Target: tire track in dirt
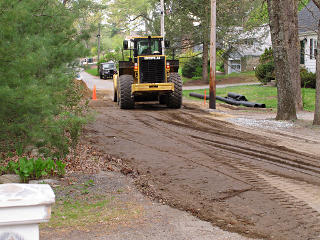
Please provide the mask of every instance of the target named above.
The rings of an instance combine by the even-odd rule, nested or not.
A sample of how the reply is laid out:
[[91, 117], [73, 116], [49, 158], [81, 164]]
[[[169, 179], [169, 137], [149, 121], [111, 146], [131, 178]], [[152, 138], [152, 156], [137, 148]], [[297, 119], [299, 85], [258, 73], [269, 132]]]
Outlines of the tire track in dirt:
[[[306, 190], [320, 187], [319, 159], [311, 155], [303, 154], [278, 146], [270, 139], [234, 129], [232, 125], [219, 121], [210, 121], [202, 117], [203, 112], [187, 109], [175, 111], [165, 110], [140, 109], [136, 111], [123, 111], [113, 108], [108, 108], [102, 115], [99, 125], [92, 127], [100, 132], [113, 131], [108, 135], [117, 136], [119, 147], [106, 149], [107, 140], [100, 134], [98, 144], [103, 149], [128, 159], [127, 163], [133, 168], [139, 171], [140, 175], [137, 180], [145, 193], [171, 205], [191, 212], [195, 215], [225, 229], [256, 237], [264, 237], [270, 239], [318, 239], [320, 229], [316, 193], [305, 198], [301, 197]], [[295, 189], [296, 183], [300, 183], [300, 187]]]
[[[245, 139], [245, 145], [240, 141], [244, 141], [240, 138], [235, 144], [235, 138], [228, 136], [229, 140], [233, 143], [228, 143], [221, 141], [213, 139], [208, 133], [214, 134], [214, 136], [221, 136], [219, 133], [209, 128], [203, 128], [201, 132], [197, 128], [193, 128], [192, 125], [196, 123], [192, 120], [184, 119], [185, 125], [179, 127], [191, 128], [197, 132], [201, 135], [205, 134], [209, 137], [205, 138], [194, 135], [190, 135], [191, 137], [199, 139], [209, 143], [214, 147], [222, 148], [227, 151], [238, 153], [243, 155], [256, 157], [261, 159], [276, 163], [280, 163], [284, 166], [288, 165], [296, 168], [292, 168], [300, 171], [304, 169], [317, 174], [315, 176], [319, 177], [320, 169], [320, 158], [291, 150], [283, 147], [279, 147], [267, 139], [265, 145], [261, 145], [261, 141], [258, 146], [255, 141], [251, 142], [248, 138], [253, 136], [249, 135]], [[300, 160], [301, 156], [303, 156], [303, 161]], [[227, 134], [222, 136], [227, 137]], [[175, 123], [173, 120], [172, 122], [174, 125]]]
[[[311, 212], [309, 207], [303, 202], [299, 202], [299, 206], [296, 202], [296, 198], [295, 201], [290, 201], [293, 202], [288, 204], [287, 205], [291, 205], [290, 210], [294, 207], [293, 206], [292, 204], [295, 203], [295, 208], [299, 208], [300, 212], [301, 212], [301, 207], [306, 207], [305, 211], [302, 211], [303, 215], [304, 214], [307, 214], [307, 216], [314, 218], [314, 217], [317, 218], [317, 216], [313, 214], [314, 212], [312, 209]], [[290, 196], [284, 194], [284, 192], [281, 192], [282, 196], [280, 197], [278, 196], [279, 192], [273, 197], [272, 198], [273, 200], [277, 200], [279, 201], [281, 205], [286, 205], [282, 203], [286, 203], [290, 200]], [[254, 157], [260, 157], [260, 161], [262, 157], [269, 158], [269, 156], [267, 155], [263, 156], [264, 152], [259, 151], [260, 155], [257, 156], [257, 154], [253, 154]], [[268, 190], [268, 194], [275, 194], [275, 190], [269, 187], [268, 188], [264, 187], [264, 189]], [[318, 219], [316, 219], [311, 223], [313, 223], [310, 227], [315, 227], [314, 231], [315, 230], [317, 230], [317, 226]], [[249, 182], [252, 182], [257, 183], [256, 178], [249, 178]], [[296, 170], [300, 171], [302, 170], [298, 167], [302, 167], [297, 165], [294, 167], [297, 167]], [[273, 154], [269, 154], [272, 155], [277, 159], [277, 155]], [[293, 154], [292, 152], [292, 156], [296, 155], [298, 154], [294, 152]], [[299, 161], [298, 161], [301, 165], [305, 162]], [[234, 151], [237, 152], [237, 148], [233, 148]], [[242, 155], [246, 155], [247, 151]], [[255, 168], [260, 171], [263, 169], [259, 169]], [[311, 164], [305, 164], [308, 166]], [[318, 173], [318, 170], [314, 172]], [[252, 151], [250, 148], [249, 152]], [[289, 163], [288, 165], [293, 165]], [[260, 184], [261, 186], [261, 180], [260, 182], [259, 186]], [[308, 214], [312, 213], [312, 215]], [[204, 139], [199, 138], [202, 140]], [[230, 146], [229, 143], [228, 146]], [[269, 190], [271, 189], [272, 191]]]
[[[284, 195], [281, 191], [282, 197], [280, 197], [277, 195], [271, 199], [275, 200], [278, 199], [282, 206], [284, 202], [288, 202], [288, 199], [291, 198], [287, 195], [284, 196]], [[303, 210], [303, 214], [307, 214], [309, 212], [314, 213], [314, 211], [308, 211], [311, 209], [308, 209], [304, 211]], [[307, 209], [307, 205], [304, 203], [300, 202], [299, 204], [303, 207], [306, 207]], [[312, 227], [314, 227], [318, 224], [315, 223], [319, 221], [317, 220], [316, 220], [311, 223], [313, 223]], [[252, 178], [248, 180], [255, 183], [260, 182], [252, 179]], [[267, 193], [269, 194], [274, 194], [275, 192], [274, 188], [273, 191]], [[265, 188], [265, 189], [270, 190], [270, 186], [269, 188]], [[301, 208], [299, 205], [300, 211], [301, 213]], [[299, 163], [304, 163], [300, 161], [299, 161]], [[312, 215], [312, 217], [317, 217], [313, 215]], [[275, 155], [273, 156], [277, 157], [277, 155]], [[256, 154], [253, 155], [256, 156]], [[259, 169], [260, 171], [262, 170], [260, 169]], [[292, 202], [297, 202], [295, 201], [294, 201]], [[293, 204], [291, 203], [290, 203], [291, 205]], [[261, 157], [260, 155], [259, 157]], [[290, 163], [289, 165], [291, 165]], [[296, 166], [298, 167], [300, 166]], [[296, 168], [298, 169], [300, 168]], [[315, 228], [314, 230], [316, 230]], [[260, 184], [261, 186], [261, 183]], [[291, 207], [292, 209], [292, 206]], [[297, 209], [297, 206], [296, 207]]]

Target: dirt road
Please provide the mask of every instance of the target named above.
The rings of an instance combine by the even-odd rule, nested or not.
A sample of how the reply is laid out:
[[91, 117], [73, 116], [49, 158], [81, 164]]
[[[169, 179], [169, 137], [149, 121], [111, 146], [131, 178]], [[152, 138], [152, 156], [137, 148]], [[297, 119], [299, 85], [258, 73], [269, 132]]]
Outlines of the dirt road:
[[134, 110], [120, 110], [117, 105], [110, 100], [102, 100], [92, 105], [98, 113], [95, 123], [88, 125], [85, 131], [86, 138], [100, 151], [120, 157], [138, 174], [136, 182], [139, 188], [148, 195], [177, 208], [185, 210], [200, 218], [229, 231], [240, 233], [247, 236], [271, 239], [320, 239], [320, 155], [303, 153], [303, 143], [320, 147], [320, 139], [307, 140], [302, 137], [295, 139], [290, 138], [291, 146], [298, 142], [296, 151], [283, 146], [283, 135], [281, 141], [281, 146], [277, 144], [277, 136], [250, 133], [232, 124], [212, 118], [212, 115], [197, 109], [187, 104], [180, 110], [170, 110], [159, 105], [140, 105]]

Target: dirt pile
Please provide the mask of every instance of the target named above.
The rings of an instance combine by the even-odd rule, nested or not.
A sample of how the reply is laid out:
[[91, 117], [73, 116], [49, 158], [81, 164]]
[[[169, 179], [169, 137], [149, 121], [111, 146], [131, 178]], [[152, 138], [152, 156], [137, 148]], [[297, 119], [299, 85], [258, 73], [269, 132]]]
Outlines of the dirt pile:
[[80, 93], [83, 97], [83, 98], [87, 99], [92, 97], [92, 92], [87, 86], [85, 82], [81, 80], [76, 80], [74, 81], [80, 92]]

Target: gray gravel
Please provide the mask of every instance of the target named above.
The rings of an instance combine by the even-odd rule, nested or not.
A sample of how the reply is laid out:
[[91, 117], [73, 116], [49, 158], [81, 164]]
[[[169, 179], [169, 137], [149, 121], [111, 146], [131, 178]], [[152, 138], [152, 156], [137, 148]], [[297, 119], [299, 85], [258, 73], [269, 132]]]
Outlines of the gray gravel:
[[238, 118], [230, 118], [229, 121], [237, 125], [249, 127], [256, 127], [266, 129], [276, 129], [293, 128], [295, 124], [289, 121], [284, 121], [268, 120], [258, 119]]

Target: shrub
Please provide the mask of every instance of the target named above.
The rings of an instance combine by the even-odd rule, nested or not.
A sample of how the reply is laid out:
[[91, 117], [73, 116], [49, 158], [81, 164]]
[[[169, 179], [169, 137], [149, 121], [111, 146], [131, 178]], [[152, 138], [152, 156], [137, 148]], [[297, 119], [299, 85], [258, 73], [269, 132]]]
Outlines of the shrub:
[[190, 50], [186, 51], [186, 52], [179, 55], [179, 64], [181, 69], [183, 68], [186, 63], [190, 61], [190, 59], [196, 57], [196, 54], [198, 54], [192, 51], [193, 50]]
[[[199, 74], [199, 69], [201, 69], [200, 73], [202, 70], [202, 59], [198, 57], [193, 57], [195, 58], [192, 58], [184, 64], [183, 68], [182, 69], [182, 75], [185, 77], [191, 78], [195, 76], [197, 75], [195, 74]], [[201, 76], [201, 75], [202, 74], [198, 75]]]
[[259, 61], [262, 64], [270, 62], [273, 62], [274, 61], [273, 56], [273, 52], [272, 48], [266, 48], [263, 54], [260, 56]]
[[275, 79], [275, 75], [274, 71], [275, 69], [273, 57], [273, 52], [271, 48], [267, 49], [265, 49], [264, 53], [260, 56], [259, 61], [260, 64], [256, 67], [255, 71], [255, 75], [259, 81], [265, 84], [265, 83], [270, 82], [270, 81]]
[[255, 72], [255, 76], [257, 77], [260, 82], [265, 83], [270, 82], [270, 81], [275, 79], [274, 72], [274, 63], [272, 62], [268, 62], [264, 64], [259, 64], [256, 68]]
[[300, 70], [301, 82], [301, 87], [306, 88], [315, 88], [316, 86], [316, 74], [311, 72], [308, 72], [305, 68], [301, 68]]
[[202, 66], [197, 66], [194, 72], [193, 73], [193, 77], [201, 77], [202, 75]]

